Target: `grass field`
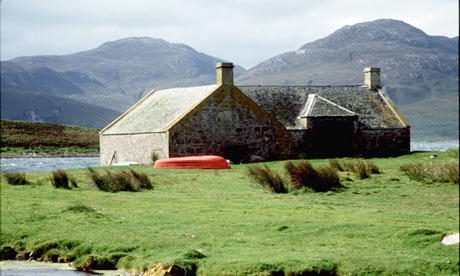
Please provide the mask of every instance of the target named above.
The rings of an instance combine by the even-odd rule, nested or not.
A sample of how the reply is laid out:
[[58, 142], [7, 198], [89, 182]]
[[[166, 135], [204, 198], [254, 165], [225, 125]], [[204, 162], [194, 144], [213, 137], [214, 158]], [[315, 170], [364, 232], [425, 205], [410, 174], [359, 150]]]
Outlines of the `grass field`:
[[59, 155], [96, 154], [99, 152], [99, 144], [98, 129], [85, 128], [81, 127], [60, 125], [48, 123], [35, 123], [19, 121], [1, 120], [1, 127], [2, 131], [1, 140], [1, 152], [2, 156], [19, 156], [34, 153], [38, 154]]
[[[247, 165], [235, 165], [231, 170], [183, 170], [153, 169], [149, 166], [130, 167], [148, 174], [155, 187], [151, 191], [110, 193], [97, 190], [90, 182], [86, 169], [67, 170], [77, 181], [79, 188], [71, 190], [57, 189], [50, 184], [50, 172], [33, 172], [26, 175], [29, 185], [17, 186], [8, 185], [2, 177], [1, 187], [1, 247], [10, 246], [22, 256], [52, 260], [73, 261], [73, 266], [134, 269], [138, 271], [151, 268], [157, 263], [174, 264], [200, 275], [459, 275], [459, 245], [445, 246], [440, 242], [445, 234], [459, 231], [459, 185], [450, 183], [423, 183], [411, 180], [399, 168], [401, 164], [458, 161], [458, 150], [437, 153], [438, 158], [430, 159], [430, 153], [415, 153], [397, 158], [371, 159], [383, 172], [361, 180], [351, 172], [339, 172], [344, 188], [333, 192], [315, 193], [298, 190], [283, 194], [271, 193], [247, 175]], [[284, 172], [284, 162], [266, 162], [269, 168]], [[328, 164], [326, 159], [310, 160], [313, 165]], [[128, 170], [120, 167], [110, 167], [111, 171]], [[99, 172], [108, 168], [95, 168]]]

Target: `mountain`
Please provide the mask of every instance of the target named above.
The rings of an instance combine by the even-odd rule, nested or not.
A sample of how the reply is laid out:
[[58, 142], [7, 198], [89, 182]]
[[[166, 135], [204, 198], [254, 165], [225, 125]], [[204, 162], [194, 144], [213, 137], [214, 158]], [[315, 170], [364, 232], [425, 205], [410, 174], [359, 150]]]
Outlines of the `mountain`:
[[[216, 76], [215, 65], [222, 60], [199, 52], [184, 44], [170, 43], [161, 39], [157, 39], [146, 37], [131, 37], [105, 43], [95, 49], [62, 56], [43, 56], [19, 57], [2, 63], [1, 82], [2, 89], [7, 88], [39, 92], [67, 97], [73, 99], [103, 106], [122, 111], [126, 109], [151, 90], [183, 86], [191, 86], [215, 83]], [[247, 70], [237, 65], [235, 69], [235, 76], [241, 75]]]
[[[296, 85], [363, 84], [363, 68], [371, 66], [381, 68], [381, 83], [385, 92], [392, 98], [412, 125], [412, 135], [415, 140], [425, 140], [434, 137], [438, 139], [458, 139], [458, 95], [459, 73], [458, 37], [452, 38], [428, 35], [421, 30], [401, 21], [389, 19], [380, 19], [374, 21], [345, 26], [326, 37], [301, 46], [298, 50], [281, 54], [267, 60], [250, 69], [236, 80], [236, 84], [273, 84]], [[438, 122], [436, 118], [444, 118], [448, 121]], [[451, 113], [440, 116], [446, 109]]]
[[103, 128], [121, 114], [121, 112], [113, 110], [93, 104], [85, 103], [59, 96], [42, 93], [16, 90], [7, 88], [3, 88], [1, 92], [1, 118], [5, 119], [26, 121], [55, 123], [65, 125], [73, 125], [94, 128]]

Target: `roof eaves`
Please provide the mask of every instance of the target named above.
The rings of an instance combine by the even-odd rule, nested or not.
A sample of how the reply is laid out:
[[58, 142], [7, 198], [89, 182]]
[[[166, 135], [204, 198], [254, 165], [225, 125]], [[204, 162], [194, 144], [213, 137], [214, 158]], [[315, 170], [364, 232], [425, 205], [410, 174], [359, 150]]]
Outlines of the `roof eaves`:
[[379, 89], [377, 89], [377, 91], [379, 94], [379, 95], [384, 101], [390, 109], [393, 112], [404, 127], [410, 127], [409, 123], [408, 123], [404, 117], [399, 111], [393, 102], [384, 92]]
[[153, 94], [156, 90], [154, 89], [153, 88], [150, 92], [135, 104], [128, 109], [128, 110], [123, 113], [99, 132], [99, 134], [101, 134], [111, 127], [123, 118], [132, 111], [132, 110], [138, 106]]

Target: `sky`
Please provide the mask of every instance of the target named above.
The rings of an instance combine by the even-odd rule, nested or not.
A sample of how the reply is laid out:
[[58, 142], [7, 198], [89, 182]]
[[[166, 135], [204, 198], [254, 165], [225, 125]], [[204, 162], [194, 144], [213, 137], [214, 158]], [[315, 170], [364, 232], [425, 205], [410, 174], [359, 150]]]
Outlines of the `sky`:
[[344, 26], [384, 18], [401, 20], [431, 35], [438, 35], [452, 37], [459, 35], [459, 8], [458, 0], [388, 0], [382, 1], [342, 0], [188, 0], [1, 0], [1, 61], [8, 60], [20, 56], [43, 55], [62, 55], [95, 48], [105, 42], [123, 38], [145, 36], [164, 39], [170, 42], [187, 44], [200, 52], [232, 62], [248, 69], [275, 55], [296, 50], [304, 44], [324, 37]]

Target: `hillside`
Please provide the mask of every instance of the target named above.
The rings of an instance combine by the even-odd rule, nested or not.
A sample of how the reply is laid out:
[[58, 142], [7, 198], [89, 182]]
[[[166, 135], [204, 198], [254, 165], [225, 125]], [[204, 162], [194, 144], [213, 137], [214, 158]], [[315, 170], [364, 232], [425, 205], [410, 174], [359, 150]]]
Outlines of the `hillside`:
[[1, 120], [1, 127], [2, 133], [0, 143], [2, 156], [16, 156], [29, 153], [42, 154], [76, 155], [84, 153], [98, 154], [99, 150], [99, 142], [98, 129], [86, 128], [72, 126], [68, 126], [46, 123], [34, 123], [18, 121]]
[[78, 101], [55, 95], [26, 91], [21, 91], [12, 89], [2, 88], [1, 95], [1, 119], [29, 121], [32, 122], [46, 122], [65, 125], [74, 125], [92, 128], [102, 128], [119, 116], [121, 112], [93, 104]]
[[[459, 138], [458, 123], [458, 86], [459, 82], [458, 51], [459, 39], [428, 35], [422, 31], [404, 22], [390, 19], [382, 19], [341, 28], [325, 38], [301, 46], [298, 50], [278, 55], [263, 62], [247, 71], [240, 66], [235, 67], [236, 85], [261, 84], [306, 85], [363, 84], [363, 68], [369, 66], [381, 67], [383, 89], [396, 103], [411, 125], [413, 140], [455, 140]], [[172, 87], [201, 85], [215, 83], [215, 63], [223, 60], [199, 52], [187, 45], [146, 37], [131, 37], [105, 43], [94, 49], [68, 55], [20, 57], [1, 63], [2, 115], [3, 119], [31, 120], [35, 119], [63, 124], [69, 124], [101, 128], [116, 117], [113, 110], [124, 111], [152, 89], [160, 89]], [[93, 105], [88, 112], [73, 112], [65, 119], [62, 110], [81, 110], [81, 101]], [[56, 96], [77, 100], [63, 109], [63, 100], [54, 100]], [[29, 97], [28, 93], [19, 91], [37, 92]], [[60, 115], [53, 115], [55, 111]]]
[[[296, 51], [284, 53], [269, 59], [250, 69], [243, 75], [236, 80], [239, 85], [250, 84], [318, 85], [331, 84], [363, 84], [363, 67], [373, 66], [381, 68], [382, 75], [381, 79], [384, 90], [396, 103], [412, 125], [413, 137], [417, 139], [430, 139], [424, 129], [429, 128], [434, 132], [439, 139], [458, 139], [458, 37], [454, 38], [427, 35], [423, 31], [401, 21], [386, 19], [382, 19], [344, 27], [324, 38], [304, 45]], [[440, 116], [420, 118], [423, 114], [436, 112], [443, 113], [447, 108], [451, 113], [443, 115], [447, 120], [442, 122], [436, 121]]]
[[[2, 88], [40, 92], [68, 97], [76, 100], [108, 107], [121, 111], [124, 111], [144, 95], [153, 89], [158, 89], [185, 86], [192, 86], [216, 83], [215, 64], [223, 60], [199, 52], [185, 44], [171, 43], [163, 40], [146, 37], [131, 37], [105, 43], [94, 49], [63, 56], [43, 56], [21, 57], [2, 62], [1, 82]], [[235, 76], [241, 75], [246, 70], [238, 65], [235, 69]]]

